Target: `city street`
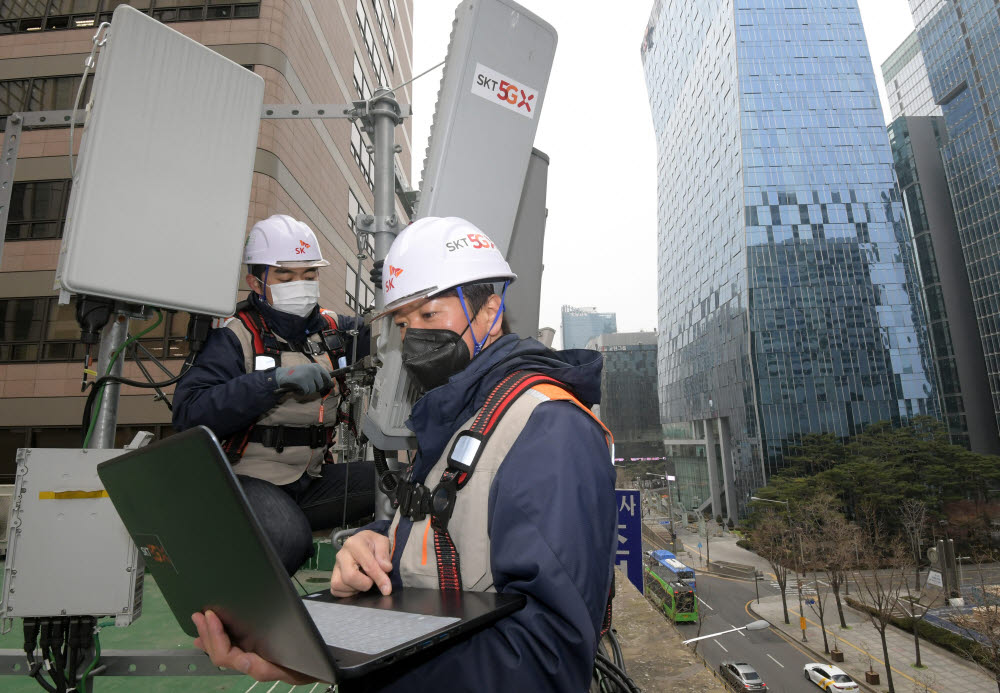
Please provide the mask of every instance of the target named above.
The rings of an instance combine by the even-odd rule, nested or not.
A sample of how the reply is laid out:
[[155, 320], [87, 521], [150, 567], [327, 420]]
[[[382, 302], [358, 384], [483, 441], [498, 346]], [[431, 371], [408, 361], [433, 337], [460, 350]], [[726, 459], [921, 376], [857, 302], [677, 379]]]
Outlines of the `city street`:
[[[752, 632], [741, 631], [698, 642], [696, 648], [712, 668], [717, 670], [720, 663], [727, 660], [747, 662], [756, 669], [771, 691], [782, 693], [819, 690], [803, 679], [803, 665], [817, 659], [773, 628], [765, 630]], [[678, 630], [685, 639], [722, 631], [746, 624], [757, 619], [747, 611], [747, 604], [756, 598], [753, 582], [712, 575], [701, 571], [699, 562], [683, 555], [682, 559], [697, 571], [697, 590], [699, 605], [700, 624], [678, 624]], [[761, 597], [781, 594], [769, 580], [761, 580], [758, 585]], [[669, 548], [668, 544], [650, 532], [644, 532], [644, 541], [653, 548]], [[794, 587], [790, 584], [787, 596], [790, 604], [794, 604], [798, 597]], [[690, 544], [695, 536], [682, 531], [682, 535]]]

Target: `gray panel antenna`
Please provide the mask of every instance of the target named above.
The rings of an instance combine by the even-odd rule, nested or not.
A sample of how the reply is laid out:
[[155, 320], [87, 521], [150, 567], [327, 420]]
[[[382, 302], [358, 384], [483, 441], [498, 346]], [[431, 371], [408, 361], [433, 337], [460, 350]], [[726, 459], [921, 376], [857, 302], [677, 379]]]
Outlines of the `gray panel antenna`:
[[[556, 29], [536, 15], [510, 0], [465, 0], [457, 8], [425, 158], [416, 218], [431, 216], [460, 216], [484, 230], [508, 258], [515, 224], [557, 42]], [[375, 379], [371, 403], [361, 428], [374, 445], [385, 451], [416, 447], [411, 433], [404, 425], [416, 392], [401, 364], [398, 341], [387, 317], [380, 326], [377, 349], [382, 364]], [[525, 287], [518, 292], [526, 298], [534, 296], [536, 317], [539, 287]], [[542, 234], [543, 226], [535, 225], [531, 229]], [[526, 284], [541, 279], [528, 277]]]
[[115, 9], [106, 47], [102, 48], [94, 82], [94, 105], [86, 126], [72, 188], [55, 287], [73, 293], [110, 297], [127, 302], [219, 316], [232, 314], [235, 307], [264, 86], [263, 78], [126, 4]]
[[17, 471], [8, 532], [8, 545], [0, 610], [5, 619], [59, 615], [72, 616], [113, 616], [118, 626], [127, 625], [139, 617], [142, 603], [143, 565], [139, 558], [137, 549], [106, 494], [96, 472], [97, 464], [123, 454], [129, 450], [18, 449]]

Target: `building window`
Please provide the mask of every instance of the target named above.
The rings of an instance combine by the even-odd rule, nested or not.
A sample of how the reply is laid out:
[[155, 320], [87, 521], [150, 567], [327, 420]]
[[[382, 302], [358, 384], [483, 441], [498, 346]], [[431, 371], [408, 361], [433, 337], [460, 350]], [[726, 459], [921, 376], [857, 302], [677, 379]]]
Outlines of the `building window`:
[[390, 73], [394, 70], [395, 55], [391, 37], [391, 30], [385, 16], [384, 10], [381, 4], [381, 0], [371, 0], [375, 13], [377, 22], [386, 52], [390, 67]]
[[[356, 233], [355, 226], [355, 221], [359, 214], [364, 214], [365, 212], [353, 190], [348, 189], [348, 227], [351, 231]], [[373, 236], [370, 234], [366, 234], [364, 244], [364, 250], [370, 259], [374, 256]]]
[[[19, 448], [78, 448], [82, 441], [82, 429], [77, 425], [67, 427], [0, 427], [0, 484], [11, 484], [15, 482], [16, 468], [16, 453]], [[139, 431], [153, 432], [156, 441], [169, 436], [175, 432], [169, 424], [126, 425], [118, 425], [115, 434], [115, 447], [120, 449], [130, 442]]]
[[[359, 285], [357, 281], [357, 275], [354, 268], [347, 267], [346, 271], [345, 300], [349, 308], [355, 311], [362, 312], [370, 308], [374, 305], [374, 300], [375, 296], [374, 291], [370, 284], [363, 278]], [[354, 294], [357, 285], [360, 296], [360, 306]]]
[[[0, 130], [5, 129], [7, 116], [15, 112], [47, 110], [68, 110], [72, 108], [79, 85], [80, 76], [57, 76], [55, 77], [40, 77], [6, 80], [0, 80]], [[94, 76], [90, 74], [81, 99], [81, 107], [88, 101]], [[68, 123], [60, 123], [52, 127], [68, 127]]]
[[369, 99], [372, 93], [362, 67], [361, 63], [356, 53], [354, 56], [353, 77], [354, 87], [359, 99]]
[[89, 28], [94, 28], [99, 22], [111, 21], [113, 11], [120, 5], [127, 4], [164, 22], [251, 18], [259, 17], [261, 1], [247, 2], [234, 2], [230, 0], [0, 0], [0, 34], [24, 33], [29, 32]]
[[356, 17], [361, 35], [362, 41], [365, 45], [367, 53], [370, 59], [375, 77], [378, 81], [378, 85], [388, 87], [389, 83], [377, 46], [374, 32], [369, 21], [365, 7], [365, 0], [356, 0]]
[[61, 238], [65, 220], [71, 184], [69, 179], [22, 182], [13, 185], [5, 237], [6, 241], [48, 239]]
[[373, 158], [366, 145], [359, 126], [353, 122], [351, 137], [351, 153], [369, 187], [373, 189]]
[[[0, 299], [0, 362], [82, 361], [86, 352], [85, 346], [79, 342], [80, 331], [75, 318], [75, 297], [66, 305], [59, 305], [54, 297]], [[165, 312], [163, 324], [140, 341], [143, 347], [158, 358], [183, 358], [189, 352], [185, 338], [188, 316], [184, 313], [170, 314]], [[135, 333], [141, 330], [144, 322], [133, 321], [130, 331]], [[94, 348], [91, 355], [96, 358], [97, 354]]]

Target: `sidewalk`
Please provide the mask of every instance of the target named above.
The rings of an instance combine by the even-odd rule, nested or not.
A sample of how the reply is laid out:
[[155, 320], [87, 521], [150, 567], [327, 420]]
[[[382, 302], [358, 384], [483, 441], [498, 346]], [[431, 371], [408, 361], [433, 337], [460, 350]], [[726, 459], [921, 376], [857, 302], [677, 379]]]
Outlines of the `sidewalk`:
[[[920, 645], [922, 669], [913, 668], [915, 656], [912, 633], [890, 626], [886, 633], [895, 690], [899, 693], [996, 693], [997, 683], [971, 662], [922, 639]], [[888, 690], [879, 633], [863, 613], [844, 604], [844, 616], [849, 628], [841, 629], [833, 595], [827, 597], [825, 619], [829, 644], [832, 649], [834, 644], [845, 653], [845, 661], [837, 664], [865, 689], [880, 692]], [[787, 597], [790, 623], [785, 626], [780, 594], [761, 598], [759, 607], [755, 600], [749, 605], [752, 612], [769, 622], [799, 648], [806, 651], [818, 662], [833, 663], [829, 656], [823, 654], [823, 640], [816, 614], [809, 607], [805, 609], [808, 643], [801, 642], [797, 596], [793, 587], [795, 579], [790, 577]], [[721, 537], [711, 537], [711, 559], [753, 565], [771, 579], [771, 570], [766, 561], [755, 554], [736, 546], [736, 536], [727, 532]], [[682, 529], [678, 534], [688, 553], [681, 559], [696, 568], [704, 568], [704, 553], [698, 561], [698, 535]], [[881, 686], [865, 685], [864, 673], [868, 668], [869, 651], [875, 672], [879, 672]]]

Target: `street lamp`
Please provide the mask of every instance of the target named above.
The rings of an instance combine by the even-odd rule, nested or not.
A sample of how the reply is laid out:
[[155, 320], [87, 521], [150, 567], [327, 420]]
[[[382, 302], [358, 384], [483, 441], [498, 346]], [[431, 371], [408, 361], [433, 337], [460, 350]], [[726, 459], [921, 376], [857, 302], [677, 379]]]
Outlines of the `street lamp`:
[[[676, 555], [677, 551], [676, 538], [676, 534], [674, 526], [675, 523], [672, 511], [672, 494], [670, 488], [670, 481], [672, 477], [668, 475], [663, 475], [647, 472], [646, 475], [664, 479], [666, 483], [668, 502], [668, 513], [670, 521], [670, 529], [672, 552]], [[661, 501], [657, 500], [657, 508], [659, 511]]]
[[753, 631], [766, 629], [770, 627], [769, 621], [764, 620], [758, 620], [741, 627], [737, 627], [724, 631], [689, 639], [682, 642], [682, 644], [687, 644], [705, 639], [711, 638], [730, 633], [744, 630]]
[[[761, 498], [752, 495], [749, 500], [760, 502], [781, 504], [785, 505], [790, 529], [795, 529], [800, 551], [800, 570], [804, 568], [804, 554], [802, 543], [801, 534], [793, 526], [790, 511], [790, 505], [788, 501]], [[802, 633], [802, 641], [807, 643], [806, 628], [806, 624], [803, 605], [802, 580], [801, 571], [796, 571], [798, 599], [800, 614], [800, 626]]]

